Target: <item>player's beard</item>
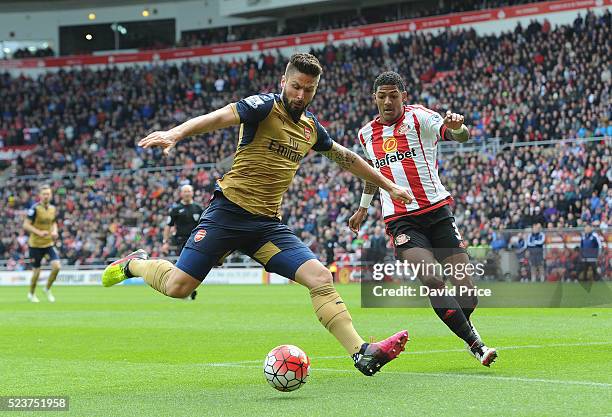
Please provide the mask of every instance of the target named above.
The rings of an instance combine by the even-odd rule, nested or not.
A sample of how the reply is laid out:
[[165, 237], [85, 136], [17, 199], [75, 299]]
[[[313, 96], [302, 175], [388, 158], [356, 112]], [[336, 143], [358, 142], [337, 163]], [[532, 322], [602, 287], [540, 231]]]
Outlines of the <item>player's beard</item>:
[[283, 89], [281, 96], [284, 106], [287, 112], [291, 117], [293, 121], [297, 123], [299, 120], [302, 114], [306, 109], [310, 103], [306, 103], [302, 108], [298, 109], [293, 108], [286, 94]]

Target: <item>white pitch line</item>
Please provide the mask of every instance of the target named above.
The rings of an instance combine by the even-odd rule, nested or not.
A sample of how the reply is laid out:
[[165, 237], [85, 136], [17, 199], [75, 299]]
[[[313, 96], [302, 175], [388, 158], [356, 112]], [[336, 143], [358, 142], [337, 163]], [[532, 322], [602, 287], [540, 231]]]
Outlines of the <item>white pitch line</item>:
[[[534, 378], [512, 377], [492, 375], [472, 374], [442, 373], [410, 372], [400, 371], [389, 371], [384, 374], [412, 375], [416, 375], [436, 377], [445, 377], [443, 378], [454, 377], [468, 379], [480, 378], [481, 379], [492, 379], [510, 381], [542, 383], [580, 385], [602, 387], [607, 388], [611, 388], [612, 384], [590, 381], [559, 380], [553, 379]], [[353, 373], [354, 370], [321, 368], [314, 368], [315, 371]]]
[[[612, 341], [608, 342], [604, 341], [605, 342], [593, 342], [573, 343], [559, 344], [537, 345], [527, 345], [500, 347], [495, 347], [500, 350], [535, 349], [561, 347], [584, 346], [589, 346], [608, 345], [612, 344]], [[463, 352], [467, 349], [463, 348], [461, 349], [445, 349], [421, 351], [405, 351], [400, 354], [404, 355], [421, 355], [441, 353], [450, 353]], [[202, 364], [208, 366], [228, 366], [228, 367], [254, 363], [263, 363], [263, 360], [247, 360], [242, 361], [219, 363], [214, 363]], [[314, 360], [342, 359], [347, 357], [347, 355], [341, 356], [329, 356], [313, 357]]]
[[[464, 379], [472, 379], [477, 378], [481, 379], [522, 382], [567, 385], [577, 385], [607, 388], [612, 388], [612, 384], [599, 382], [589, 381], [560, 380], [554, 379], [514, 377], [492, 375], [470, 374], [444, 373], [410, 372], [402, 371], [388, 371], [383, 374], [399, 375], [416, 376], [440, 377], [447, 378], [452, 377]], [[222, 367], [250, 368], [259, 369], [260, 366], [237, 364], [209, 364], [209, 366]], [[325, 372], [348, 373], [355, 373], [355, 370], [342, 369], [320, 368], [314, 368], [314, 372], [321, 371]]]

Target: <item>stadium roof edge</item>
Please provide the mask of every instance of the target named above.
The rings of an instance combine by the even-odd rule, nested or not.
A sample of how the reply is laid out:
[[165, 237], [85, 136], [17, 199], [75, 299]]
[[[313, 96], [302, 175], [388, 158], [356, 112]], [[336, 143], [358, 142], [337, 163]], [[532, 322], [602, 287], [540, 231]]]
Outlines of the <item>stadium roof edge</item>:
[[[114, 6], [137, 5], [148, 5], [152, 2], [149, 0], [90, 0], [85, 2], [77, 0], [22, 0], [18, 1], [14, 0], [0, 0], [0, 12], [6, 13], [11, 12], [24, 12], [51, 11], [65, 9], [80, 9], [105, 8]], [[180, 1], [188, 1], [186, 0], [155, 0], [155, 3], [174, 3]]]
[[[303, 4], [281, 4], [285, 2], [280, 1], [281, 5], [269, 6], [271, 7], [248, 10], [243, 9], [239, 12], [232, 12], [227, 14], [227, 16], [245, 18], [262, 17], [287, 18], [296, 16], [289, 16], [293, 13], [298, 13], [297, 16], [303, 13], [304, 8], [317, 8], [316, 13], [309, 13], [309, 15], [323, 14], [342, 11], [353, 10], [358, 7], [363, 8], [379, 6], [387, 4], [395, 4], [398, 0], [361, 0], [357, 1], [353, 0], [316, 0], [311, 3]], [[405, 0], [405, 3], [411, 3], [419, 0]]]
[[574, 19], [575, 14], [592, 9], [602, 9], [612, 7], [612, 0], [583, 0], [579, 1], [557, 0], [491, 9], [372, 24], [368, 25], [275, 37], [231, 42], [187, 48], [177, 48], [102, 55], [88, 55], [0, 60], [0, 71], [37, 73], [45, 70], [72, 67], [95, 67], [113, 65], [155, 64], [167, 61], [180, 61], [196, 59], [232, 59], [236, 57], [266, 51], [274, 52], [278, 50], [293, 51], [323, 45], [330, 42], [341, 42], [376, 37], [395, 36], [399, 34], [420, 31], [427, 31], [468, 26], [500, 30], [512, 22], [523, 21], [539, 17], [552, 19], [552, 23], [556, 24], [553, 17], [563, 15], [565, 19]]

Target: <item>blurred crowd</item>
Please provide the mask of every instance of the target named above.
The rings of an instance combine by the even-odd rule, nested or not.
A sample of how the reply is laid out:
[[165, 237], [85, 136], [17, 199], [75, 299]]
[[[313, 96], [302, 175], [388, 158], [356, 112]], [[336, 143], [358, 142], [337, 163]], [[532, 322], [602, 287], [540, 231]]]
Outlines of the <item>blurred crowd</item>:
[[[361, 41], [339, 46], [330, 45], [312, 52], [320, 58], [324, 67], [323, 77], [311, 108], [339, 142], [353, 147], [357, 129], [377, 112], [371, 98], [372, 80], [383, 70], [396, 70], [405, 77], [410, 102], [421, 103], [439, 112], [449, 109], [464, 114], [477, 142], [487, 138], [498, 138], [511, 142], [612, 135], [610, 116], [611, 55], [610, 12], [598, 16], [591, 14], [579, 18], [571, 25], [555, 28], [535, 22], [499, 36], [478, 36], [471, 30], [446, 31], [435, 34], [417, 33], [384, 43], [376, 39], [368, 43]], [[34, 154], [16, 161], [16, 175], [44, 173], [56, 170], [62, 172], [93, 171], [152, 166], [214, 162], [231, 155], [234, 149], [235, 130], [214, 133], [198, 140], [199, 146], [185, 145], [174, 157], [161, 159], [159, 153], [139, 150], [133, 144], [148, 131], [166, 128], [254, 93], [278, 90], [280, 75], [284, 70], [287, 57], [267, 53], [249, 59], [203, 63], [164, 64], [155, 66], [50, 72], [35, 78], [0, 75], [0, 146], [39, 144]]]
[[51, 47], [39, 48], [22, 48], [18, 49], [13, 52], [11, 57], [18, 59], [25, 58], [44, 57], [53, 56], [55, 55], [54, 51]]
[[[612, 214], [610, 123], [611, 17], [609, 13], [579, 17], [572, 25], [557, 27], [535, 22], [498, 36], [478, 36], [472, 30], [446, 31], [436, 34], [413, 34], [391, 41], [358, 42], [311, 51], [320, 58], [325, 70], [311, 109], [339, 143], [360, 152], [355, 132], [377, 113], [370, 95], [374, 78], [383, 70], [395, 70], [405, 76], [410, 102], [420, 103], [441, 113], [448, 109], [465, 114], [475, 143], [498, 137], [502, 146], [497, 152], [440, 153], [441, 179], [454, 196], [457, 221], [466, 241], [473, 246], [505, 247], [511, 243], [504, 229], [525, 228], [539, 221], [544, 227], [575, 227], [590, 223], [606, 229]], [[0, 75], [0, 146], [35, 145], [31, 154], [16, 158], [5, 173], [1, 193], [3, 235], [0, 242], [0, 259], [9, 259], [14, 268], [23, 265], [28, 241], [21, 227], [22, 215], [34, 201], [37, 185], [43, 180], [55, 190], [54, 203], [60, 211], [60, 253], [72, 263], [96, 263], [142, 246], [159, 256], [165, 218], [181, 184], [193, 183], [197, 202], [206, 206], [216, 178], [223, 174], [236, 146], [237, 129], [229, 129], [186, 140], [167, 158], [158, 151], [138, 148], [134, 144], [150, 131], [169, 128], [185, 120], [257, 92], [276, 91], [287, 58], [274, 53], [244, 60], [177, 64], [50, 72], [35, 78]], [[368, 222], [357, 237], [345, 225], [358, 204], [362, 183], [314, 153], [305, 159], [284, 201], [283, 219], [325, 261], [356, 258], [363, 246], [386, 244], [378, 201], [372, 206]], [[516, 142], [606, 136], [600, 141], [523, 147]]]

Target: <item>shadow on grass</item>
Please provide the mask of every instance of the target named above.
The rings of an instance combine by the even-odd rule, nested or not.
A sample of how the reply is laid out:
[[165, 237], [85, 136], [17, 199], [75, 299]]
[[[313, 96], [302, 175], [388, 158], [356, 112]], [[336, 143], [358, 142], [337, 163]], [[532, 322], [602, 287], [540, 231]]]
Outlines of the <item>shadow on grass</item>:
[[297, 401], [301, 401], [311, 399], [313, 398], [311, 396], [301, 395], [292, 395], [288, 392], [289, 395], [278, 396], [262, 398], [258, 401], [267, 403], [272, 402], [280, 402]]

